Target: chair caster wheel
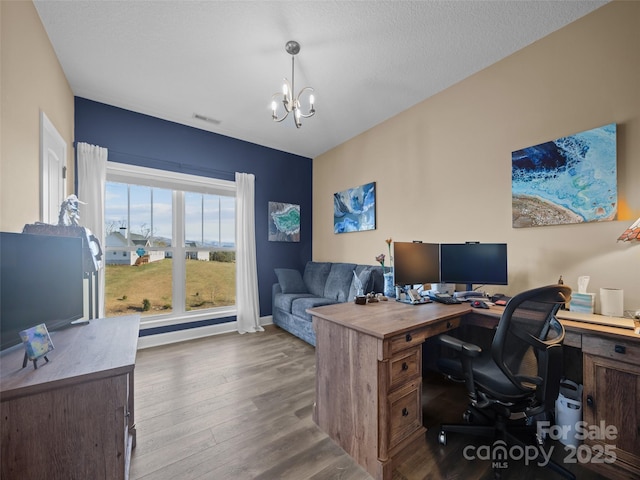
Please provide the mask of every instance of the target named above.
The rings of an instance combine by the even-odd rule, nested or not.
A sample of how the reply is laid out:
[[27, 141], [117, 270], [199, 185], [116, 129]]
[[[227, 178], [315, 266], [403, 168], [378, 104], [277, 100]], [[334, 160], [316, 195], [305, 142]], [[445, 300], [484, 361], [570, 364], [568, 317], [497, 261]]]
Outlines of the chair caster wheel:
[[443, 431], [441, 431], [438, 436], [438, 441], [440, 445], [446, 446], [446, 433]]

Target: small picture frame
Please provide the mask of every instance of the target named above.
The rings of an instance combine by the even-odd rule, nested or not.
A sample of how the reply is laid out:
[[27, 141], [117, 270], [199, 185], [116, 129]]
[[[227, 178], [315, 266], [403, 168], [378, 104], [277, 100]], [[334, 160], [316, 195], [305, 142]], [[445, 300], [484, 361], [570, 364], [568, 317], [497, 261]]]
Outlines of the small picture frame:
[[45, 324], [43, 323], [24, 330], [19, 333], [25, 348], [25, 355], [23, 363], [23, 368], [26, 367], [27, 361], [33, 361], [34, 369], [38, 369], [37, 362], [38, 359], [43, 358], [48, 362], [47, 353], [55, 349]]

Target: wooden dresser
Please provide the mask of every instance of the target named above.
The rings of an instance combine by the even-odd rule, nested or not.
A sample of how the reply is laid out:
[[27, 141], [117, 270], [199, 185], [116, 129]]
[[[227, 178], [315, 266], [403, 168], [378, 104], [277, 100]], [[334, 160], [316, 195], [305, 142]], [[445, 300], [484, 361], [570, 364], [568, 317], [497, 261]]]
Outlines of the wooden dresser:
[[91, 320], [90, 324], [71, 327], [51, 334], [55, 349], [47, 355], [50, 361], [39, 360], [37, 369], [30, 363], [22, 369], [24, 350], [21, 346], [2, 353], [0, 387], [2, 424], [0, 477], [8, 479], [99, 479], [110, 480], [127, 478], [131, 451], [135, 446], [133, 378], [139, 329], [139, 316], [132, 316]]
[[391, 480], [394, 457], [426, 432], [422, 422], [422, 344], [427, 338], [459, 326], [462, 314], [469, 311], [468, 305], [444, 305], [438, 304], [410, 306], [391, 301], [362, 305], [346, 303], [311, 309], [316, 335], [316, 402], [313, 421], [377, 480]]

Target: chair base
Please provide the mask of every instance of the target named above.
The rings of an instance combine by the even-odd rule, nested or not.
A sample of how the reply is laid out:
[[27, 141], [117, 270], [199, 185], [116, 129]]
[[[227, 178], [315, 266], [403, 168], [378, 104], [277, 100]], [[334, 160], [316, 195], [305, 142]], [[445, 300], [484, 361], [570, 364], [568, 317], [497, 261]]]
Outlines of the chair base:
[[[506, 465], [509, 447], [517, 446], [521, 447], [523, 452], [531, 453], [531, 447], [535, 446], [535, 457], [528, 460], [536, 462], [540, 459], [546, 459], [542, 446], [543, 440], [537, 434], [537, 429], [535, 425], [527, 425], [520, 422], [513, 422], [500, 416], [492, 420], [481, 411], [472, 407], [464, 415], [465, 421], [469, 422], [475, 419], [480, 418], [495, 424], [441, 424], [438, 441], [441, 445], [446, 445], [446, 433], [457, 433], [493, 439], [493, 443], [491, 453], [494, 475], [496, 479], [501, 477], [501, 472]], [[575, 475], [564, 467], [553, 460], [549, 459], [545, 466], [567, 479], [572, 480], [576, 479]], [[531, 443], [526, 443], [517, 436], [536, 439]], [[473, 417], [474, 412], [478, 417]]]

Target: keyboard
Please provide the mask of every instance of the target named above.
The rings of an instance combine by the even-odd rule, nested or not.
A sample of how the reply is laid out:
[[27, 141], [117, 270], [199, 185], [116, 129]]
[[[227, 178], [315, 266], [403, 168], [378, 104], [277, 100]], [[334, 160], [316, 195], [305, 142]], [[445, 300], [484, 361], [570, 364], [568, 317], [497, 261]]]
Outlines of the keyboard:
[[445, 304], [458, 304], [462, 303], [461, 301], [449, 295], [445, 294], [429, 294], [429, 298], [434, 301], [437, 302]]

